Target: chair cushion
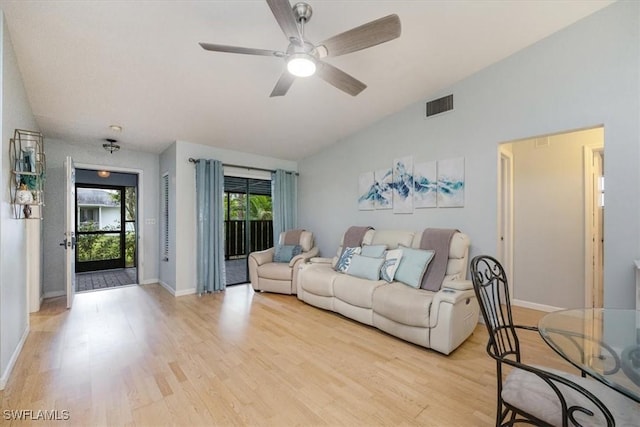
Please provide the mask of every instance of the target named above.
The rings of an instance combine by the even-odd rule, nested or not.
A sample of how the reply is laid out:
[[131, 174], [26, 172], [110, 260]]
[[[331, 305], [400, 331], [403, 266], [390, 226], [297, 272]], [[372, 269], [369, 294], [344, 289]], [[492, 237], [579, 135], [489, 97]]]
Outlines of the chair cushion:
[[[504, 401], [533, 415], [553, 425], [562, 425], [562, 410], [557, 396], [541, 378], [531, 372], [515, 368], [510, 373], [504, 383], [502, 393], [502, 397]], [[563, 377], [585, 388], [595, 395], [609, 410], [615, 418], [616, 426], [630, 426], [637, 425], [640, 418], [640, 404], [639, 404], [595, 380], [544, 367], [537, 367]], [[569, 406], [577, 405], [588, 409], [594, 412], [594, 417], [576, 412], [575, 417], [582, 425], [596, 426], [607, 425], [601, 413], [593, 403], [577, 391], [558, 383], [553, 383], [558, 385]]]
[[373, 308], [374, 312], [386, 318], [405, 325], [419, 327], [431, 327], [429, 313], [434, 294], [433, 292], [420, 289], [415, 289], [398, 282], [394, 282], [376, 289], [373, 300]]
[[279, 280], [292, 280], [292, 273], [293, 269], [289, 265], [288, 263], [277, 263], [267, 263], [262, 265], [258, 267], [258, 276], [262, 278], [272, 279]]

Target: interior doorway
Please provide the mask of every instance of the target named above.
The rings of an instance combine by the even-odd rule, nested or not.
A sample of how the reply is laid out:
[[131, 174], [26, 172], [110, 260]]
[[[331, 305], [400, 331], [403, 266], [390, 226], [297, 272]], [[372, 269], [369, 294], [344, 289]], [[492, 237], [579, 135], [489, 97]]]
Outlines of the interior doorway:
[[137, 175], [117, 172], [76, 169], [75, 211], [76, 257], [75, 261], [76, 287], [77, 292], [111, 288], [138, 283], [138, 247], [138, 228]]
[[505, 267], [510, 280], [510, 290], [514, 304], [541, 310], [581, 307], [602, 307], [604, 291], [604, 128], [588, 129], [525, 139], [502, 144], [498, 146], [497, 213], [497, 255]]

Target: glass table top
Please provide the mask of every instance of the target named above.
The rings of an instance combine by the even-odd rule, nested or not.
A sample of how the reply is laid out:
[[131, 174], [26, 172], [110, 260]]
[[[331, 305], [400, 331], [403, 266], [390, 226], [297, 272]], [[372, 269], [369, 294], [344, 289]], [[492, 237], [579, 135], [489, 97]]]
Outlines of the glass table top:
[[640, 311], [619, 309], [571, 309], [548, 313], [540, 321], [538, 327], [542, 338], [562, 357], [591, 376], [636, 401], [640, 403]]

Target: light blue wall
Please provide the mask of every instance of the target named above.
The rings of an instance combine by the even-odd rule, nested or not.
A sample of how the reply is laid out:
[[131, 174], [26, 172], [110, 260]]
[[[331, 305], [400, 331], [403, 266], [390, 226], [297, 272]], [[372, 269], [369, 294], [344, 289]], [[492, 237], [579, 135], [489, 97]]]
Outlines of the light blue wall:
[[27, 289], [26, 274], [27, 256], [39, 256], [39, 254], [26, 254], [26, 221], [12, 219], [13, 210], [10, 204], [9, 181], [11, 177], [8, 155], [9, 149], [9, 139], [13, 137], [13, 133], [16, 128], [34, 130], [38, 130], [26, 94], [16, 60], [9, 32], [4, 19], [4, 14], [0, 13], [1, 65], [1, 90], [2, 138], [0, 158], [1, 163], [0, 198], [0, 389], [4, 388], [6, 381], [28, 331]]
[[[640, 254], [640, 146], [639, 142], [640, 92], [640, 2], [622, 0], [430, 97], [430, 100], [453, 92], [455, 100], [455, 111], [426, 119], [424, 102], [417, 103], [300, 162], [299, 225], [315, 232], [322, 255], [333, 255], [342, 233], [349, 225], [372, 225], [379, 228], [423, 229], [427, 227], [456, 227], [471, 235], [473, 256], [482, 253], [495, 254], [497, 246], [497, 147], [499, 143], [540, 135], [604, 125], [607, 186], [607, 203], [605, 225], [605, 305], [611, 307], [631, 307], [635, 301], [633, 262]], [[460, 157], [464, 157], [466, 166], [466, 199], [464, 208], [417, 209], [413, 215], [395, 215], [389, 211], [358, 211], [356, 202], [358, 177], [360, 173], [391, 166], [392, 159], [412, 154], [415, 162]], [[554, 305], [553, 282], [540, 285], [536, 303]]]

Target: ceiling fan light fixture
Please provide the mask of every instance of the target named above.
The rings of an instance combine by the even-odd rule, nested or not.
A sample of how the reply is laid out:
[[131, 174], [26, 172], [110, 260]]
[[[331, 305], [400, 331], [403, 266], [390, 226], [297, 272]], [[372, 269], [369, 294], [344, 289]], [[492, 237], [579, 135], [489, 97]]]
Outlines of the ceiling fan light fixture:
[[120, 146], [121, 145], [117, 144], [117, 140], [110, 138], [106, 138], [105, 141], [108, 141], [102, 145], [104, 149], [112, 154], [116, 151], [120, 150]]
[[304, 53], [298, 53], [290, 56], [287, 62], [287, 70], [293, 75], [297, 77], [308, 77], [313, 75], [316, 71], [316, 65], [315, 61], [311, 55]]

